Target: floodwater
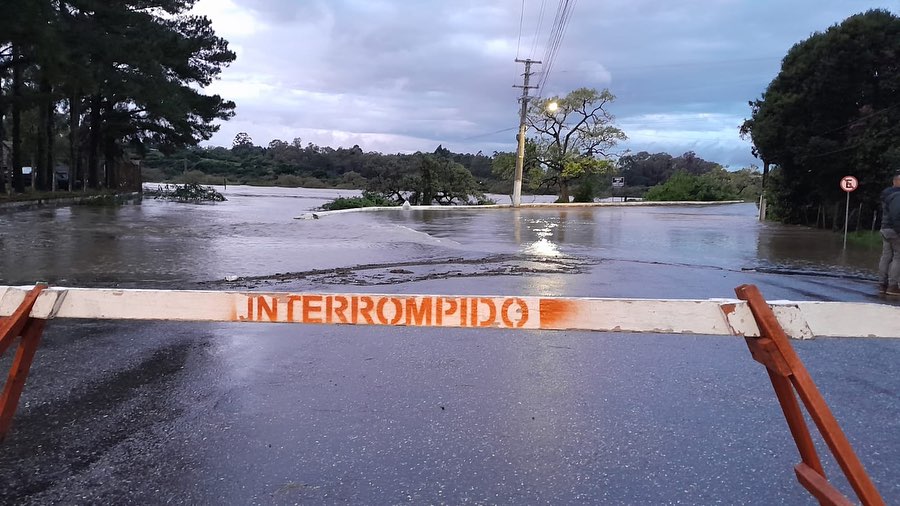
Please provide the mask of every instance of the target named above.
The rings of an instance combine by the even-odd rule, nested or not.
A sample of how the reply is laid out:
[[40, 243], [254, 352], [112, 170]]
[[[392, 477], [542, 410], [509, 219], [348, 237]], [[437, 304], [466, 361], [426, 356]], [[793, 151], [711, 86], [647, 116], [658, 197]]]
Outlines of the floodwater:
[[464, 211], [395, 211], [342, 214], [317, 220], [291, 219], [340, 195], [354, 195], [354, 191], [234, 187], [224, 190], [229, 200], [221, 204], [188, 205], [147, 199], [140, 204], [117, 207], [79, 206], [0, 214], [0, 282], [16, 285], [44, 281], [59, 285], [137, 284], [152, 285], [221, 280], [228, 276], [251, 277], [295, 272], [456, 257], [470, 258], [497, 255], [568, 258], [701, 266], [735, 270], [749, 269], [784, 270], [873, 279], [879, 251], [852, 246], [843, 251], [839, 234], [754, 221], [756, 209], [752, 204], [700, 207], [629, 207]]
[[[0, 503], [172, 504], [715, 504], [814, 504], [794, 478], [793, 467], [799, 460], [763, 368], [751, 359], [742, 338], [607, 333], [280, 325], [143, 323], [56, 321], [49, 323], [9, 438], [0, 445]], [[888, 302], [875, 296], [874, 269], [879, 251], [852, 246], [843, 252], [839, 235], [755, 221], [756, 206], [661, 207], [369, 212], [328, 215], [316, 220], [292, 219], [347, 191], [228, 187], [224, 204], [188, 205], [149, 200], [116, 208], [84, 206], [0, 214], [0, 284], [29, 284], [39, 280], [58, 285], [454, 294], [541, 295], [676, 298], [733, 297], [734, 286], [754, 282], [769, 299]], [[900, 504], [900, 340], [822, 339], [794, 344], [887, 502]], [[841, 472], [826, 458], [826, 473], [834, 480]], [[835, 483], [850, 495], [851, 489], [838, 477]]]

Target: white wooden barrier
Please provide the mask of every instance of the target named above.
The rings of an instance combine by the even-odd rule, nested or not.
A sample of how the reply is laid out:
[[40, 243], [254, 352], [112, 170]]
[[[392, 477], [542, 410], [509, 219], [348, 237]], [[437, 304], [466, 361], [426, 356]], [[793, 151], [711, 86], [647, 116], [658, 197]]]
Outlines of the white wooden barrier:
[[[32, 317], [44, 319], [58, 318], [277, 323], [340, 324], [564, 330], [758, 336], [759, 330], [747, 304], [737, 299], [692, 300], [474, 296], [360, 294], [167, 290], [98, 289], [51, 287], [41, 293], [31, 312]], [[778, 301], [770, 304], [786, 333], [793, 338], [806, 339], [817, 337], [865, 337], [900, 338], [900, 307], [866, 303]], [[0, 286], [0, 317], [9, 316], [20, 304], [31, 287]]]

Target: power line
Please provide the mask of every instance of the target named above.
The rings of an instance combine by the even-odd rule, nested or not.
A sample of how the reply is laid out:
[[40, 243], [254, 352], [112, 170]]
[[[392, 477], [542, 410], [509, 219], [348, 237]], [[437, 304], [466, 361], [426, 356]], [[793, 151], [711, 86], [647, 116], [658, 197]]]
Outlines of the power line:
[[550, 33], [544, 51], [544, 69], [540, 80], [538, 86], [541, 87], [544, 81], [544, 77], [548, 75], [552, 62], [554, 51], [562, 23], [564, 9], [568, 4], [568, 0], [559, 0], [554, 20], [551, 26]]
[[553, 55], [554, 59], [551, 63], [551, 65], [548, 69], [543, 82], [542, 85], [545, 85], [550, 76], [550, 74], [552, 67], [556, 60], [556, 56], [567, 31], [577, 0], [572, 0], [572, 6], [564, 22], [559, 39], [557, 46]]
[[525, 11], [525, 0], [522, 0], [522, 4], [520, 16], [520, 20], [518, 36], [516, 55], [517, 60], [519, 58], [519, 54], [522, 34]]
[[544, 89], [548, 80], [558, 52], [572, 16], [577, 0], [560, 0], [558, 5], [557, 12], [545, 50], [544, 65], [543, 73], [538, 85], [539, 89]]
[[466, 141], [498, 134], [515, 130], [519, 127], [509, 127], [499, 130], [495, 131], [471, 136], [460, 139], [460, 141]]
[[[681, 67], [712, 66], [746, 62], [780, 60], [783, 56], [765, 56], [761, 57], [757, 57], [739, 58], [723, 60], [705, 60], [687, 61], [656, 64], [619, 66], [617, 65], [603, 65], [603, 68], [611, 72], [616, 71], [652, 69], [662, 68]], [[557, 73], [572, 73], [587, 72], [590, 70], [578, 69], [566, 69], [554, 71]]]
[[538, 20], [535, 31], [532, 41], [532, 47], [529, 56], [530, 57], [534, 56], [537, 46], [538, 37], [543, 23], [543, 19], [546, 6], [546, 0], [542, 0], [539, 12]]

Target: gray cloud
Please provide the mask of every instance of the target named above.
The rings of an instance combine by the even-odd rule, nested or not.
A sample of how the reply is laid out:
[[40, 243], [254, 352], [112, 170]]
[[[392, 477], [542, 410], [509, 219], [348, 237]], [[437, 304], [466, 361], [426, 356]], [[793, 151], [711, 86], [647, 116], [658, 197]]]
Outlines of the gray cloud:
[[[299, 137], [321, 145], [360, 145], [363, 149], [393, 152], [432, 149], [438, 144], [469, 152], [514, 149], [514, 132], [486, 133], [517, 126], [517, 83], [523, 67], [512, 61], [517, 55], [541, 60], [558, 1], [527, 0], [521, 40], [519, 36], [520, 0], [441, 1], [433, 0], [200, 0], [197, 11], [211, 16], [215, 29], [235, 46], [239, 58], [211, 89], [238, 102], [237, 118], [224, 124], [212, 143], [228, 145], [237, 131], [248, 131], [260, 145], [273, 138]], [[737, 127], [748, 113], [747, 101], [758, 97], [778, 71], [781, 58], [793, 44], [869, 6], [838, 0], [781, 2], [741, 0], [610, 0], [579, 2], [542, 95], [562, 94], [578, 87], [608, 87], [619, 97], [611, 109], [630, 138], [622, 149], [681, 152], [693, 150], [705, 158], [736, 167], [753, 163], [748, 144], [738, 138]], [[545, 6], [541, 28], [538, 24], [541, 3]]]

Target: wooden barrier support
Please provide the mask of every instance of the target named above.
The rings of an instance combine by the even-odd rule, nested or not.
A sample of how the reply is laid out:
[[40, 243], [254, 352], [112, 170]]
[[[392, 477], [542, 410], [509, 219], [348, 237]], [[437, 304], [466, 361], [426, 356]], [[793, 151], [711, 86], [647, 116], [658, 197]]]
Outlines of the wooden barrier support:
[[13, 314], [5, 318], [0, 318], [0, 357], [11, 346], [17, 337], [22, 336], [0, 397], [0, 443], [4, 440], [11, 425], [46, 321], [41, 319], [31, 318], [32, 309], [44, 287], [36, 286], [26, 294], [25, 298]]
[[794, 391], [796, 391], [841, 469], [864, 506], [876, 506], [885, 504], [805, 367], [791, 345], [769, 304], [765, 301], [757, 287], [752, 285], [742, 285], [735, 289], [737, 296], [747, 302], [759, 328], [759, 337], [745, 337], [753, 358], [765, 366], [802, 460], [795, 468], [798, 481], [823, 505], [846, 505], [853, 504], [827, 480]]

